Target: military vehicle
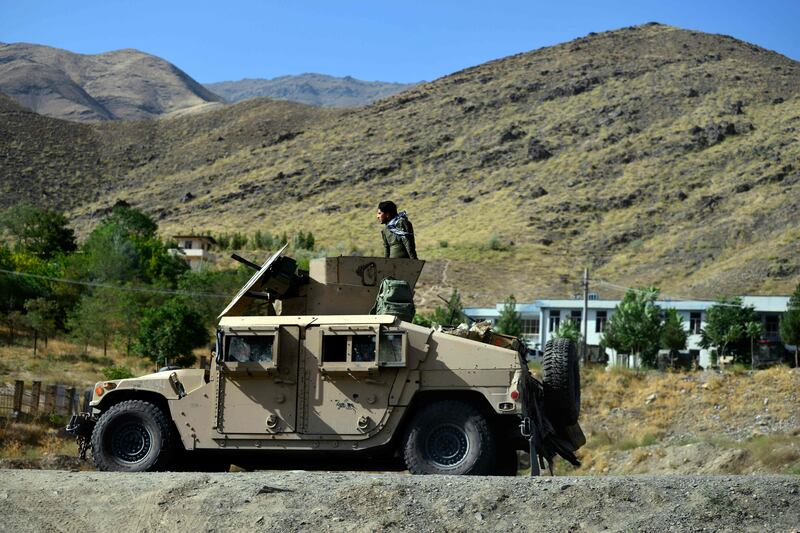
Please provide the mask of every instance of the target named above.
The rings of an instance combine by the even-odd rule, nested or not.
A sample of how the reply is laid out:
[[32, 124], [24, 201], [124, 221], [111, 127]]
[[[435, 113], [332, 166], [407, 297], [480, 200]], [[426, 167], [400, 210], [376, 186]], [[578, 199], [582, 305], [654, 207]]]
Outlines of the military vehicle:
[[169, 368], [137, 378], [97, 382], [88, 412], [73, 417], [67, 430], [77, 436], [83, 457], [89, 448], [98, 470], [137, 471], [184, 469], [225, 470], [233, 463], [245, 468], [277, 466], [326, 467], [343, 461], [359, 468], [376, 469], [378, 464], [399, 463], [415, 474], [517, 474], [517, 449], [531, 453], [533, 475], [558, 454], [578, 465], [574, 452], [586, 442], [578, 424], [579, 396], [578, 364], [573, 344], [565, 340], [555, 341], [545, 348], [542, 383], [532, 377], [528, 369], [525, 346], [519, 340], [486, 331], [478, 340], [406, 321], [389, 314], [370, 314], [383, 279], [404, 280], [413, 290], [425, 261], [371, 257], [336, 257], [311, 260], [309, 271], [302, 271], [281, 249], [260, 266], [239, 258], [257, 271], [221, 313], [210, 368], [186, 369]]

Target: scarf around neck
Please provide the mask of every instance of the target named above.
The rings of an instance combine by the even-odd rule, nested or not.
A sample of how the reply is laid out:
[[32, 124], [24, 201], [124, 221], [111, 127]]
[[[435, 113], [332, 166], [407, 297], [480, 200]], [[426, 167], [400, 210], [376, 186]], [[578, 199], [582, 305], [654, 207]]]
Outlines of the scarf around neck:
[[386, 224], [387, 229], [397, 236], [401, 237], [408, 236], [412, 236], [414, 232], [409, 232], [401, 230], [396, 227], [400, 220], [404, 219], [408, 220], [407, 213], [406, 211], [402, 211]]

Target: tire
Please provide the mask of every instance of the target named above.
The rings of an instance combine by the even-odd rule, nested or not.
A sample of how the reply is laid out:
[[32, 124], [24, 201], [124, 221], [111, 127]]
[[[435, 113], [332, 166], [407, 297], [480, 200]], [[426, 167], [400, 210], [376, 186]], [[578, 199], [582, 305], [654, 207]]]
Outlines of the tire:
[[148, 402], [137, 400], [128, 400], [115, 405], [102, 414], [93, 431], [91, 440], [93, 460], [97, 469], [105, 471], [138, 472], [161, 470], [167, 467], [174, 450], [174, 435], [171, 422], [160, 408]]
[[580, 380], [579, 369], [575, 345], [570, 339], [561, 338], [550, 340], [546, 343], [543, 360], [543, 381], [545, 410], [550, 421], [557, 426], [570, 426], [577, 422], [580, 412]]
[[413, 474], [470, 475], [491, 475], [495, 462], [495, 439], [487, 421], [473, 405], [458, 401], [441, 401], [429, 405], [421, 409], [412, 420], [404, 437], [404, 457], [407, 468]]

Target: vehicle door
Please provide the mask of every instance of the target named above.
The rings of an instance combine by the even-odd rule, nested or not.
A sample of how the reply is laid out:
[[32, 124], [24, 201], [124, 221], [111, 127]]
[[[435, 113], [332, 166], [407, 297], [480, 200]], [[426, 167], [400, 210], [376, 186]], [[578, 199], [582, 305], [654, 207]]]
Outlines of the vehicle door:
[[221, 340], [222, 355], [218, 358], [217, 371], [216, 431], [230, 438], [249, 438], [258, 435], [295, 432], [297, 421], [297, 378], [300, 337], [300, 326], [260, 326], [256, 327], [226, 328]]
[[365, 437], [383, 426], [390, 407], [392, 389], [399, 374], [405, 375], [407, 344], [407, 334], [399, 328], [373, 325], [322, 326], [310, 327], [306, 330], [305, 370], [306, 382], [305, 412], [303, 433], [311, 435], [360, 435]]

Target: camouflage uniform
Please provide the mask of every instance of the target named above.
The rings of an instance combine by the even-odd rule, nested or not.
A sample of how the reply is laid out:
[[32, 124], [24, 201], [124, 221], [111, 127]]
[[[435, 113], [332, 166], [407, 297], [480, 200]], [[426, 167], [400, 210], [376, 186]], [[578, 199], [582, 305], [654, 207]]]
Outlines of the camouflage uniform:
[[413, 229], [411, 222], [407, 218], [405, 211], [403, 211], [383, 227], [381, 232], [385, 250], [385, 257], [392, 258], [408, 258], [417, 259]]

